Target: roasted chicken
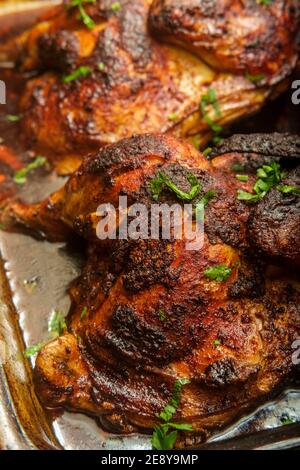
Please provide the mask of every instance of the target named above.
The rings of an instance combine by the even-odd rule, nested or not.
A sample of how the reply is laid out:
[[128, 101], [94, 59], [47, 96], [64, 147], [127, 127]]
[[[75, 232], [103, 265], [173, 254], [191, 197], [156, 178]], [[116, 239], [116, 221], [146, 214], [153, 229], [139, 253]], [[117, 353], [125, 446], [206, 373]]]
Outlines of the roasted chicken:
[[[75, 0], [56, 7], [42, 18], [38, 24], [1, 48], [5, 57], [12, 57], [17, 63], [19, 71], [29, 74], [20, 103], [19, 110], [23, 117], [21, 124], [23, 133], [32, 147], [48, 157], [64, 161], [67, 169], [77, 167], [83, 153], [96, 150], [101, 146], [138, 133], [152, 132], [171, 133], [176, 136], [194, 138], [201, 144], [221, 127], [259, 109], [268, 98], [276, 95], [285, 88], [287, 79], [296, 64], [298, 55], [297, 44], [300, 5], [298, 0], [273, 0], [269, 5], [255, 0], [122, 0], [118, 3], [111, 0]], [[207, 99], [208, 90], [213, 90], [214, 99]]]
[[[99, 417], [105, 427], [114, 432], [128, 433], [138, 430], [150, 431], [159, 421], [158, 415], [170, 401], [175, 380], [182, 378], [191, 382], [183, 387], [180, 404], [175, 416], [176, 423], [192, 423], [193, 431], [182, 433], [179, 446], [205, 437], [232, 420], [276, 389], [293, 369], [292, 357], [294, 340], [300, 335], [300, 298], [298, 269], [300, 261], [300, 137], [293, 135], [236, 135], [216, 147], [209, 161], [189, 144], [165, 135], [136, 136], [105, 147], [95, 155], [87, 158], [62, 189], [43, 202], [32, 206], [16, 201], [9, 203], [2, 213], [2, 222], [8, 227], [23, 225], [53, 240], [66, 239], [75, 232], [87, 240], [87, 262], [81, 277], [72, 284], [70, 291], [73, 303], [67, 329], [62, 336], [47, 344], [38, 355], [35, 368], [36, 391], [47, 406], [82, 411]], [[101, 203], [108, 203], [117, 208], [120, 195], [127, 196], [129, 206], [137, 201], [149, 208], [154, 203], [153, 182], [158, 174], [164, 174], [180, 191], [189, 192], [191, 173], [198, 182], [199, 190], [192, 201], [195, 205], [206, 197], [203, 248], [195, 251], [187, 250], [186, 239], [113, 239], [99, 240], [95, 234], [100, 217], [96, 210]], [[279, 180], [256, 199], [254, 193], [257, 169], [274, 167]], [[170, 187], [164, 186], [155, 203], [170, 205], [183, 202]], [[222, 278], [207, 276], [207, 270], [226, 266], [227, 275]], [[240, 200], [237, 196], [239, 190], [254, 196], [252, 201]], [[242, 181], [236, 178], [236, 172], [243, 175]], [[120, 216], [117, 220], [117, 229], [121, 222]]]

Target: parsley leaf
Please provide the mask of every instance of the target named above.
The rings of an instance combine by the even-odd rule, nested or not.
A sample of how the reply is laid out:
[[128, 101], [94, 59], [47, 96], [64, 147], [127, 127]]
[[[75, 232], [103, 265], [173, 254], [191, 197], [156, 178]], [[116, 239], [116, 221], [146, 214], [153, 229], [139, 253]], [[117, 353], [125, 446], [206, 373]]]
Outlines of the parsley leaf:
[[48, 324], [48, 332], [56, 335], [59, 336], [62, 334], [67, 327], [66, 323], [65, 318], [61, 312], [57, 310], [53, 310], [50, 317]]
[[166, 187], [175, 193], [178, 198], [182, 200], [188, 201], [192, 201], [199, 193], [201, 186], [196, 177], [191, 173], [187, 174], [187, 179], [191, 186], [191, 188], [188, 193], [181, 190], [174, 184], [168, 176], [163, 173], [164, 172], [159, 171], [157, 176], [151, 180], [150, 185], [151, 190], [153, 199], [157, 201], [162, 191]]
[[252, 202], [256, 202], [261, 199], [276, 185], [281, 182], [283, 175], [281, 172], [281, 168], [279, 164], [275, 162], [272, 162], [268, 165], [264, 165], [257, 170], [257, 176], [258, 178], [253, 188], [254, 193], [249, 193], [242, 190], [238, 190], [237, 195], [238, 200]]
[[246, 72], [245, 75], [246, 78], [252, 82], [255, 83], [263, 81], [265, 79], [265, 75], [264, 74], [252, 75], [248, 72]]
[[111, 10], [115, 12], [118, 12], [120, 10], [121, 6], [120, 2], [114, 2], [111, 6]]
[[202, 96], [200, 106], [200, 108], [203, 119], [216, 134], [220, 133], [223, 129], [219, 124], [218, 124], [208, 115], [207, 108], [208, 105], [212, 105], [214, 109], [216, 117], [219, 118], [221, 117], [221, 113], [220, 108], [215, 90], [211, 88], [209, 88], [206, 95]]
[[295, 194], [300, 195], [300, 188], [295, 186], [285, 185], [278, 185], [276, 189], [284, 194]]
[[172, 121], [176, 121], [178, 118], [179, 117], [177, 113], [172, 113], [168, 115], [168, 120]]
[[249, 176], [248, 175], [244, 175], [238, 174], [236, 175], [236, 179], [237, 179], [242, 182], [247, 182], [249, 180]]
[[204, 215], [203, 206], [204, 208], [208, 205], [209, 201], [215, 197], [216, 197], [216, 190], [213, 190], [213, 189], [206, 192], [195, 206], [195, 216], [197, 221], [202, 221], [204, 224], [204, 219], [205, 213]]
[[213, 148], [211, 147], [207, 147], [202, 153], [204, 157], [206, 157], [212, 152]]
[[80, 318], [80, 321], [82, 321], [85, 317], [87, 315], [88, 311], [87, 307], [85, 306], [82, 311]]
[[292, 419], [286, 416], [284, 418], [283, 416], [280, 420], [283, 425], [287, 425], [296, 423], [297, 422]]
[[70, 74], [66, 76], [63, 77], [63, 81], [64, 83], [68, 83], [78, 79], [78, 78], [85, 77], [90, 74], [91, 74], [92, 71], [90, 67], [86, 66], [81, 66], [75, 70]]
[[75, 8], [77, 7], [79, 12], [78, 19], [80, 19], [88, 29], [92, 29], [95, 27], [95, 23], [92, 19], [86, 12], [83, 5], [87, 3], [94, 3], [97, 1], [95, 0], [72, 0], [70, 4], [66, 6], [69, 9]]
[[21, 169], [16, 172], [13, 179], [15, 183], [19, 184], [23, 184], [26, 183], [27, 179], [27, 174], [35, 169], [36, 169], [42, 166], [47, 162], [46, 158], [41, 156], [37, 156], [36, 158], [25, 167]]
[[167, 317], [166, 313], [163, 309], [159, 309], [157, 313], [157, 316], [158, 314], [160, 320], [163, 321], [165, 321]]
[[[172, 398], [161, 413], [160, 412], [159, 417], [164, 423], [154, 426], [154, 430], [151, 441], [153, 448], [157, 450], [170, 450], [174, 447], [177, 437], [177, 430], [192, 431], [193, 429], [192, 425], [183, 423], [176, 423], [170, 422], [177, 410], [179, 406], [180, 402], [181, 390], [183, 386], [189, 383], [188, 379], [183, 378], [176, 380], [174, 385]], [[168, 432], [173, 429], [176, 431]]]
[[36, 354], [43, 348], [44, 344], [44, 343], [41, 342], [27, 348], [23, 353], [24, 357], [29, 358], [35, 355]]
[[105, 69], [105, 64], [103, 62], [99, 62], [101, 63], [98, 63], [98, 69], [103, 72]]
[[17, 122], [22, 119], [23, 116], [21, 115], [14, 115], [8, 114], [7, 116], [6, 114], [6, 119], [10, 122]]
[[268, 5], [266, 6], [270, 5], [272, 0], [257, 0], [257, 3], [263, 5]]
[[204, 273], [205, 276], [210, 279], [219, 282], [223, 282], [227, 280], [230, 275], [232, 271], [232, 269], [231, 269], [225, 265], [216, 265], [218, 266], [211, 267], [205, 270]]

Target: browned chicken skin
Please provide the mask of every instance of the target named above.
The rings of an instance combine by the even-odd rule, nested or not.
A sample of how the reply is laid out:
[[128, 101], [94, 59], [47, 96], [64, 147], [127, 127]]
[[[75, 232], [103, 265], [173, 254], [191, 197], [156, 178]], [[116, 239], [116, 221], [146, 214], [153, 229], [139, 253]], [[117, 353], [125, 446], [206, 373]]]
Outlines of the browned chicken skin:
[[[71, 168], [77, 167], [82, 154], [88, 150], [94, 151], [101, 146], [138, 133], [155, 132], [169, 132], [176, 136], [193, 138], [199, 134], [199, 143], [205, 141], [212, 133], [198, 106], [210, 87], [215, 91], [222, 114], [216, 116], [213, 107], [208, 104], [207, 111], [212, 119], [223, 126], [260, 108], [268, 97], [275, 95], [285, 87], [284, 81], [293, 69], [297, 59], [297, 31], [299, 24], [299, 2], [295, 0], [275, 0], [269, 5], [260, 5], [254, 0], [201, 0], [184, 1], [121, 0], [118, 11], [113, 10], [113, 0], [98, 0], [93, 4], [83, 4], [96, 26], [89, 30], [78, 17], [78, 9], [65, 6], [57, 7], [34, 27], [17, 39], [19, 68], [24, 71], [38, 70], [39, 74], [28, 81], [20, 103], [20, 111], [24, 116], [21, 124], [28, 141], [36, 150], [56, 159], [68, 156]], [[91, 73], [64, 84], [63, 78], [83, 66], [90, 68]], [[178, 43], [180, 47], [168, 45], [163, 43]]]
[[181, 0], [155, 0], [152, 5], [150, 13], [150, 24], [154, 32], [173, 43], [179, 44], [192, 49], [215, 68], [236, 73], [248, 73], [252, 75], [263, 74], [268, 83], [276, 83], [288, 74], [294, 67], [297, 60], [297, 45], [294, 41], [298, 26], [299, 5], [298, 1], [275, 0], [265, 4], [256, 0]]
[[[299, 195], [282, 195], [274, 187], [262, 201], [251, 205], [237, 200], [236, 189], [252, 190], [256, 168], [272, 161], [280, 161], [285, 171], [284, 184], [300, 184], [295, 175], [299, 171], [300, 141], [298, 136], [274, 135], [235, 136], [217, 147], [212, 162], [208, 161], [191, 146], [164, 135], [137, 136], [102, 149], [93, 157], [88, 157], [62, 190], [39, 205], [29, 206], [16, 202], [10, 204], [2, 216], [4, 224], [20, 222], [54, 239], [66, 237], [74, 230], [88, 241], [88, 260], [81, 277], [70, 288], [73, 304], [67, 333], [44, 347], [37, 357], [35, 376], [37, 391], [45, 404], [83, 411], [99, 416], [106, 427], [116, 432], [131, 432], [139, 429], [150, 430], [171, 396], [175, 378], [188, 378], [191, 383], [183, 388], [181, 404], [176, 415], [176, 422], [192, 423], [195, 436], [203, 436], [224, 425], [279, 385], [292, 369], [292, 344], [299, 334], [300, 299], [298, 274], [284, 269], [283, 262], [298, 262], [300, 253], [300, 216]], [[201, 184], [200, 198], [210, 189], [216, 193], [205, 208], [204, 247], [197, 251], [186, 250], [186, 240], [98, 240], [95, 234], [97, 220], [96, 211], [99, 204], [108, 202], [117, 207], [119, 195], [127, 195], [129, 203], [139, 202], [148, 205], [153, 203], [150, 183], [158, 170], [163, 171], [183, 191], [188, 191], [187, 175], [192, 172]], [[207, 268], [223, 264], [232, 270], [224, 282], [212, 281], [203, 274]], [[180, 202], [172, 191], [164, 190], [158, 202], [169, 205]], [[248, 182], [237, 181], [232, 166], [243, 165], [243, 174], [249, 174]], [[276, 233], [285, 230], [270, 243], [273, 220], [277, 223]], [[165, 315], [163, 322], [158, 313], [162, 309]], [[85, 306], [88, 314], [81, 318]]]

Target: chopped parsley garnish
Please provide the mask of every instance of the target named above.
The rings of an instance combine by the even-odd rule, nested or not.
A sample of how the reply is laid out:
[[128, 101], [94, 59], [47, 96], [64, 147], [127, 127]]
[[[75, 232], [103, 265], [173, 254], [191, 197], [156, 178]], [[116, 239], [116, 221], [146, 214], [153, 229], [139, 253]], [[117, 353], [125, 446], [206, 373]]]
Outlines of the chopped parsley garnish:
[[82, 311], [80, 318], [81, 321], [85, 318], [88, 312], [88, 310], [86, 306], [85, 306]]
[[264, 165], [257, 170], [257, 176], [258, 178], [253, 188], [254, 193], [250, 193], [242, 190], [238, 190], [237, 197], [240, 201], [256, 202], [262, 199], [272, 188], [280, 183], [282, 179], [283, 175], [281, 172], [281, 168], [279, 164], [275, 162], [273, 162], [268, 165]]
[[168, 120], [171, 121], [176, 121], [178, 118], [179, 117], [177, 113], [172, 113], [168, 115]]
[[212, 147], [207, 147], [202, 153], [204, 157], [207, 157], [212, 151], [213, 150]]
[[268, 5], [266, 6], [270, 5], [272, 0], [257, 0], [257, 3], [263, 5]]
[[165, 321], [167, 317], [166, 313], [163, 309], [159, 309], [157, 312], [157, 314], [159, 318], [161, 321]]
[[86, 66], [81, 66], [75, 70], [70, 74], [66, 76], [63, 77], [63, 81], [64, 83], [68, 83], [78, 79], [79, 78], [88, 76], [92, 71], [90, 67]]
[[224, 141], [224, 137], [220, 136], [216, 135], [218, 136], [214, 136], [212, 140], [215, 145], [220, 143]]
[[114, 2], [111, 6], [111, 10], [115, 12], [118, 12], [120, 10], [121, 6], [120, 2]]
[[48, 324], [48, 332], [57, 336], [60, 336], [64, 331], [67, 327], [66, 323], [65, 318], [61, 312], [57, 310], [53, 310], [50, 317]]
[[213, 343], [216, 348], [217, 346], [221, 345], [221, 341], [219, 340], [215, 340]]
[[280, 420], [283, 425], [287, 425], [296, 423], [297, 422], [292, 419], [288, 417], [282, 417]]
[[177, 431], [180, 430], [188, 431], [192, 431], [193, 429], [192, 425], [188, 424], [180, 423], [175, 423], [171, 422], [172, 419], [178, 408], [180, 404], [181, 390], [183, 386], [189, 383], [188, 379], [177, 379], [174, 385], [172, 398], [161, 413], [158, 416], [163, 423], [154, 426], [154, 430], [151, 441], [153, 448], [157, 450], [171, 450], [174, 446], [178, 435]]
[[6, 114], [6, 119], [10, 122], [17, 122], [21, 120], [23, 116], [21, 115], [16, 115], [8, 114], [7, 116]]
[[209, 201], [215, 197], [216, 197], [216, 190], [212, 190], [214, 189], [207, 191], [204, 195], [200, 200], [198, 204], [201, 204], [205, 206], [209, 203]]
[[211, 280], [214, 280], [218, 282], [223, 282], [227, 280], [230, 275], [232, 271], [232, 269], [231, 269], [225, 265], [216, 265], [218, 266], [211, 267], [207, 269], [204, 271], [204, 275]]
[[265, 79], [265, 75], [261, 74], [256, 75], [252, 75], [248, 72], [246, 72], [245, 75], [245, 77], [249, 80], [254, 83], [257, 83], [263, 81]]
[[71, 0], [71, 3], [66, 7], [69, 9], [75, 8], [77, 7], [79, 12], [78, 17], [79, 21], [80, 19], [88, 29], [92, 29], [95, 27], [95, 23], [92, 19], [86, 12], [83, 5], [89, 3], [95, 3], [96, 0]]
[[218, 124], [208, 115], [207, 111], [207, 107], [208, 105], [212, 105], [214, 109], [216, 117], [219, 118], [221, 117], [221, 113], [220, 108], [215, 90], [211, 88], [209, 88], [206, 95], [204, 95], [201, 99], [200, 107], [201, 113], [205, 122], [207, 123], [214, 133], [218, 134], [222, 131], [223, 127]]
[[103, 62], [99, 62], [101, 63], [98, 63], [98, 69], [103, 72], [105, 69], [105, 64]]
[[242, 182], [247, 182], [249, 180], [249, 176], [247, 175], [238, 174], [236, 175], [236, 179], [237, 179]]
[[244, 167], [240, 162], [236, 161], [237, 162], [233, 163], [230, 169], [233, 172], [240, 172], [245, 171], [245, 168]]
[[208, 205], [209, 201], [215, 197], [216, 197], [216, 191], [212, 189], [212, 190], [207, 191], [197, 203], [195, 207], [195, 216], [197, 221], [202, 221], [204, 224], [204, 213], [202, 209]]
[[14, 182], [18, 184], [22, 184], [26, 183], [28, 173], [44, 165], [45, 165], [46, 161], [47, 161], [45, 157], [41, 156], [37, 156], [36, 158], [25, 167], [17, 171], [14, 176]]
[[23, 353], [24, 357], [29, 358], [33, 356], [39, 352], [43, 347], [45, 343], [40, 342], [32, 346], [27, 348]]
[[32, 346], [27, 348], [22, 354], [27, 358], [33, 356], [41, 350], [47, 343], [49, 341], [56, 337], [61, 336], [67, 327], [65, 319], [62, 313], [57, 310], [53, 310], [51, 314], [50, 318], [48, 322], [48, 341], [40, 342]]
[[278, 185], [276, 189], [284, 194], [293, 194], [300, 195], [300, 188], [295, 186], [285, 185]]
[[167, 188], [175, 193], [178, 198], [185, 201], [192, 201], [199, 193], [201, 186], [196, 177], [196, 176], [191, 173], [187, 174], [187, 179], [191, 186], [189, 193], [183, 191], [176, 186], [167, 175], [160, 171], [159, 171], [156, 177], [151, 180], [150, 185], [151, 190], [153, 199], [157, 201], [160, 195], [164, 188]]

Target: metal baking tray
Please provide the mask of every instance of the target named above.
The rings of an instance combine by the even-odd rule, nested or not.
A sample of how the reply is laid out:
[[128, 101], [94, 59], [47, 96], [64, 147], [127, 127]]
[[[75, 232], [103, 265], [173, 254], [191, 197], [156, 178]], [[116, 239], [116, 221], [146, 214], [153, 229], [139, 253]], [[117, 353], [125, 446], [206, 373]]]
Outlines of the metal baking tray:
[[[48, 243], [23, 234], [11, 234], [0, 231], [0, 424], [0, 449], [43, 449], [146, 450], [151, 449], [149, 436], [137, 434], [126, 436], [110, 434], [104, 431], [96, 420], [85, 415], [61, 411], [44, 410], [35, 394], [32, 379], [32, 364], [21, 355], [25, 348], [42, 340], [47, 334], [47, 323], [51, 309], [56, 308], [67, 313], [70, 305], [67, 289], [70, 282], [79, 274], [82, 262], [82, 250], [76, 241], [71, 245]], [[240, 420], [213, 437], [201, 449], [257, 449], [292, 448], [300, 446], [300, 424], [281, 426], [286, 417], [296, 423], [300, 423], [300, 388], [298, 378], [294, 377], [272, 396], [268, 402], [261, 404], [249, 414], [241, 416]], [[290, 92], [269, 106], [254, 119], [250, 119], [230, 131], [300, 131], [300, 124], [295, 107], [291, 107]], [[38, 14], [51, 3], [47, 2], [9, 2], [0, 4], [0, 44], [2, 32], [10, 27], [18, 27], [34, 21]], [[51, 191], [63, 184], [63, 179], [52, 174], [35, 176], [19, 195], [29, 202], [38, 201]], [[12, 108], [3, 110], [3, 104], [0, 111], [7, 113]], [[1, 133], [1, 117], [0, 113], [0, 137]]]

